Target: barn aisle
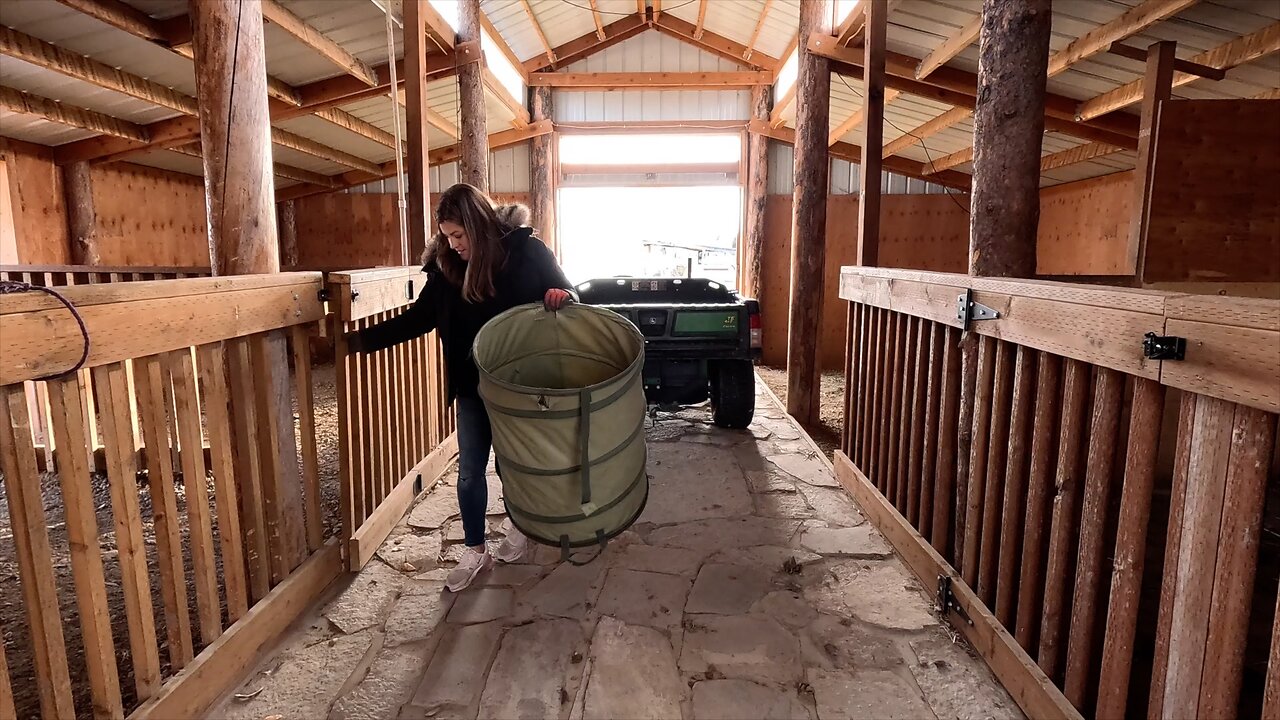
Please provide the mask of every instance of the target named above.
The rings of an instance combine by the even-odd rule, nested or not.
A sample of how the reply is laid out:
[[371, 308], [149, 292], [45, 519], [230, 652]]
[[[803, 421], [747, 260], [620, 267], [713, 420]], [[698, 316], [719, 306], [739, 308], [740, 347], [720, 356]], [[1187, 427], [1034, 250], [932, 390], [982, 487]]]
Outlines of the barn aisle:
[[[295, 627], [275, 653], [210, 713], [210, 717], [261, 720], [265, 718], [675, 718], [819, 718], [1018, 718], [1021, 712], [984, 666], [938, 622], [930, 599], [836, 481], [831, 471], [761, 385], [755, 425], [746, 433], [714, 429], [701, 409], [661, 417], [648, 428], [652, 493], [641, 522], [611, 544], [603, 558], [583, 567], [558, 564], [558, 550], [539, 546], [523, 564], [497, 566], [456, 597], [442, 590], [445, 576], [463, 547], [450, 475], [416, 504], [368, 566], [336, 589]], [[498, 480], [491, 477], [490, 525], [497, 530], [502, 522]]]

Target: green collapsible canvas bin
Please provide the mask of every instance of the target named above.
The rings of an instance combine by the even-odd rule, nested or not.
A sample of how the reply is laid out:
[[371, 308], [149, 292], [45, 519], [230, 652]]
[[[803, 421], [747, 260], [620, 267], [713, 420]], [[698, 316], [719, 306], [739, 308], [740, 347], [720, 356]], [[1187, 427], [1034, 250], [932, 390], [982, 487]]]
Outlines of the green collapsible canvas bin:
[[489, 321], [477, 335], [472, 352], [480, 374], [479, 391], [488, 412], [507, 511], [515, 527], [537, 542], [560, 547], [566, 560], [571, 549], [604, 543], [630, 526], [642, 513], [648, 494], [644, 429], [646, 406], [641, 376], [644, 359], [644, 339], [627, 319], [606, 309], [574, 304], [552, 314], [538, 304], [518, 306]]

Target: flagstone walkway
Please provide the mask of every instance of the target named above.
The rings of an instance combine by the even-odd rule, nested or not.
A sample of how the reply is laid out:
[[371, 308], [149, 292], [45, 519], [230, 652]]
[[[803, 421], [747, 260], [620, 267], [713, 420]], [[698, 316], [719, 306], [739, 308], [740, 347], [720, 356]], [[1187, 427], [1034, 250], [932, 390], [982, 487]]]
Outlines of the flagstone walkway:
[[[651, 498], [639, 524], [611, 543], [603, 558], [583, 567], [558, 564], [558, 550], [540, 546], [521, 564], [498, 566], [458, 596], [443, 591], [443, 580], [462, 548], [452, 475], [419, 500], [366, 569], [344, 581], [210, 717], [238, 720], [445, 718], [590, 720], [645, 718], [687, 720], [769, 718], [805, 720], [1021, 718], [1018, 708], [985, 667], [938, 620], [920, 586], [768, 394], [760, 390], [755, 423], [747, 433], [716, 430], [703, 409], [662, 417], [648, 429]], [[491, 477], [490, 525], [496, 529], [501, 520], [500, 484]]]

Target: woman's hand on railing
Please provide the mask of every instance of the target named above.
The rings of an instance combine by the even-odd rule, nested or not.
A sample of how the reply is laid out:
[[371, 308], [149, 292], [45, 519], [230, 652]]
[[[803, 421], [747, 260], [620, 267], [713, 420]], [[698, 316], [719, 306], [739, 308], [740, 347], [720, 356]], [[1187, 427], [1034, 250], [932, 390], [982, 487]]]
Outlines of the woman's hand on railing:
[[552, 288], [547, 291], [544, 297], [544, 307], [547, 311], [552, 312], [558, 311], [568, 304], [573, 303], [573, 297], [567, 290], [556, 288]]

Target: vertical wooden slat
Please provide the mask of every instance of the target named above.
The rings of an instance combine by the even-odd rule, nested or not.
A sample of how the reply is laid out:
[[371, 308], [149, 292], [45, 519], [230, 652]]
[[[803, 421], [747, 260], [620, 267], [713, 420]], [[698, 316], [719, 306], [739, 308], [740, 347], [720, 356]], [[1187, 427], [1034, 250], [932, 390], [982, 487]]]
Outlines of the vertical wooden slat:
[[43, 504], [25, 393], [20, 384], [4, 387], [0, 406], [0, 468], [3, 472], [13, 542], [33, 648], [33, 658], [40, 699], [41, 715], [47, 718], [71, 718], [75, 714], [63, 631]]
[[1174, 462], [1168, 526], [1165, 547], [1165, 561], [1163, 567], [1149, 703], [1149, 718], [1162, 718], [1169, 657], [1169, 643], [1172, 630], [1175, 591], [1178, 581], [1179, 561], [1182, 550], [1182, 530], [1184, 521], [1192, 441], [1195, 435], [1196, 417], [1200, 396], [1194, 393], [1183, 393], [1181, 401]]
[[202, 640], [207, 644], [217, 638], [222, 629], [210, 506], [204, 457], [200, 407], [192, 351], [186, 348], [166, 354], [165, 362], [171, 381], [176, 414], [175, 423], [181, 449], [180, 454], [186, 498], [186, 507], [197, 607]]
[[1134, 649], [1133, 644], [1136, 630], [1161, 423], [1164, 407], [1165, 388], [1153, 380], [1136, 378], [1117, 533], [1096, 713], [1098, 718], [1120, 718], [1125, 716]]
[[903, 517], [907, 514], [909, 450], [912, 422], [911, 413], [913, 405], [912, 395], [916, 357], [915, 353], [920, 325], [920, 320], [912, 316], [904, 316], [906, 330], [903, 334], [902, 366], [899, 379], [900, 399], [894, 421], [898, 429], [898, 435], [896, 447], [895, 478], [895, 492], [894, 503]]
[[919, 520], [918, 526], [921, 533], [932, 544], [936, 542], [933, 532], [933, 515], [934, 493], [938, 481], [935, 474], [936, 462], [935, 450], [939, 441], [938, 419], [941, 400], [943, 348], [942, 344], [945, 334], [942, 324], [930, 322], [928, 326], [928, 353], [926, 386], [926, 409], [923, 421], [924, 433], [922, 444], [919, 452], [922, 457]]
[[867, 476], [874, 484], [877, 478], [875, 461], [876, 457], [877, 430], [880, 426], [881, 418], [878, 411], [879, 403], [879, 385], [880, 369], [885, 355], [883, 341], [883, 310], [874, 306], [868, 306], [868, 312], [872, 330], [867, 348], [868, 358], [868, 373], [865, 380], [867, 400], [865, 404], [863, 429], [861, 466]]
[[[393, 350], [389, 348], [375, 354], [376, 374], [375, 396], [378, 400], [379, 426], [381, 431], [380, 442], [381, 481], [378, 488], [378, 506], [387, 497], [397, 475], [396, 471], [393, 448], [394, 436], [394, 413], [390, 367], [390, 361]], [[378, 316], [380, 322], [385, 322], [389, 316], [386, 312]]]
[[969, 333], [961, 333], [958, 345], [961, 366], [959, 413], [956, 443], [955, 506], [952, 545], [954, 554], [953, 567], [962, 568], [965, 560], [965, 547], [966, 525], [968, 520], [967, 505], [969, 494], [972, 430], [975, 408], [975, 394], [978, 377], [978, 355], [979, 337]]
[[855, 463], [866, 473], [867, 445], [866, 439], [869, 429], [869, 414], [871, 395], [871, 383], [873, 359], [871, 345], [875, 328], [873, 308], [863, 302], [859, 307], [861, 333], [859, 338], [858, 359], [860, 369], [858, 382], [857, 433], [851, 441], [854, 448]]
[[869, 477], [881, 492], [884, 493], [884, 465], [881, 451], [884, 444], [888, 424], [886, 420], [886, 386], [885, 381], [891, 357], [891, 324], [892, 316], [890, 312], [881, 308], [876, 308], [877, 316], [877, 335], [874, 347], [876, 356], [875, 369], [873, 379], [873, 402], [870, 417], [870, 427], [868, 454]]
[[1022, 346], [1017, 346], [1008, 448], [1008, 461], [1005, 470], [1001, 539], [998, 563], [995, 611], [1000, 623], [1010, 629], [1015, 627], [1015, 595], [1019, 586], [1018, 565], [1019, 552], [1023, 546], [1023, 522], [1026, 510], [1026, 499], [1030, 458], [1030, 435], [1035, 397], [1035, 351]]
[[920, 319], [917, 323], [915, 341], [913, 381], [911, 394], [912, 402], [908, 427], [911, 431], [907, 452], [908, 464], [907, 475], [908, 485], [906, 503], [906, 512], [909, 522], [919, 530], [923, 524], [920, 520], [921, 471], [924, 437], [926, 425], [928, 346], [931, 322]]
[[855, 395], [854, 388], [858, 371], [855, 354], [857, 329], [856, 305], [850, 302], [845, 304], [846, 316], [846, 333], [844, 371], [844, 388], [842, 404], [842, 418], [840, 444], [841, 451], [847, 455], [851, 452], [850, 439], [855, 423], [853, 419], [852, 408]]
[[432, 337], [426, 336], [414, 341], [420, 366], [420, 376], [422, 384], [421, 396], [423, 400], [422, 410], [424, 421], [423, 433], [426, 447], [429, 452], [435, 445], [435, 435], [438, 431], [438, 420], [435, 410], [438, 405], [436, 391], [434, 369], [431, 362], [430, 351]]
[[[364, 469], [360, 488], [361, 498], [359, 522], [362, 524], [376, 507], [378, 499], [375, 494], [375, 488], [379, 480], [378, 469], [378, 454], [376, 426], [377, 422], [375, 392], [373, 385], [372, 354], [362, 353], [358, 355], [361, 408], [361, 427], [362, 441], [366, 451], [362, 458]], [[367, 327], [372, 321], [365, 321]]]
[[286, 333], [282, 329], [258, 334], [251, 338], [257, 406], [259, 439], [263, 474], [262, 479], [263, 507], [267, 528], [270, 573], [273, 586], [281, 581], [305, 559], [305, 524], [297, 462], [296, 437], [293, 428], [289, 386]]
[[1064, 613], [1066, 605], [1079, 518], [1076, 510], [1082, 490], [1081, 449], [1085, 434], [1085, 415], [1089, 385], [1089, 366], [1079, 361], [1069, 359], [1066, 364], [1056, 485], [1053, 507], [1044, 601], [1044, 609], [1039, 647], [1038, 663], [1050, 678], [1057, 680], [1060, 673]]
[[323, 537], [314, 409], [310, 345], [306, 325], [296, 325], [291, 328], [291, 348], [295, 371], [295, 392], [300, 429], [307, 546], [308, 552], [314, 552], [322, 545]]
[[1262, 720], [1280, 720], [1280, 593], [1278, 593], [1273, 619], [1269, 655], [1263, 699]]
[[249, 338], [243, 337], [227, 341], [226, 348], [235, 454], [234, 474], [240, 510], [240, 519], [249, 585], [250, 605], [266, 596], [271, 586], [268, 559], [267, 530], [263, 504], [262, 475], [264, 465], [258, 440], [259, 424], [253, 366]]
[[1003, 538], [1001, 532], [1003, 525], [1001, 509], [1010, 439], [1010, 408], [1014, 382], [1014, 346], [1005, 342], [998, 342], [996, 350], [992, 413], [986, 438], [974, 438], [975, 447], [980, 442], [987, 444], [986, 477], [984, 488], [978, 569], [978, 592], [984, 603], [990, 607], [995, 607], [999, 549]]
[[1124, 384], [1123, 375], [1113, 370], [1098, 366], [1095, 377], [1095, 386], [1080, 526], [1074, 594], [1071, 610], [1065, 681], [1065, 694], [1077, 708], [1086, 708], [1091, 704], [1087, 695], [1091, 675], [1097, 659], [1093, 650], [1102, 574], [1104, 536], [1114, 474], [1113, 467], [1119, 431], [1120, 414]]
[[979, 341], [977, 352], [977, 372], [973, 397], [967, 492], [963, 498], [965, 523], [961, 553], [963, 579], [972, 588], [977, 588], [980, 553], [980, 540], [983, 521], [983, 496], [987, 475], [988, 438], [992, 409], [996, 363], [997, 341], [989, 336], [983, 336]]
[[1201, 682], [1198, 716], [1204, 718], [1235, 718], [1241, 688], [1252, 598], [1258, 563], [1259, 542], [1269, 466], [1276, 434], [1276, 415], [1237, 404], [1231, 437], [1221, 529], [1217, 539], [1217, 561], [1205, 653], [1206, 661]]
[[397, 477], [404, 477], [416, 462], [413, 456], [410, 427], [410, 417], [407, 411], [410, 378], [407, 372], [406, 360], [407, 346], [402, 343], [395, 346], [395, 370], [394, 377], [395, 399], [394, 406], [396, 410], [398, 425], [396, 435], [397, 450], [400, 468]]
[[[358, 445], [353, 436], [357, 428], [355, 408], [353, 404], [354, 388], [354, 362], [346, 336], [350, 329], [340, 326], [335, 333], [335, 376], [338, 425], [340, 501], [342, 526], [341, 537], [347, 541], [358, 528], [355, 511], [355, 492], [354, 483], [358, 473], [356, 458]], [[342, 322], [335, 318], [335, 324]]]
[[[7, 659], [4, 644], [0, 641], [0, 720], [17, 720], [17, 716], [8, 667]], [[122, 717], [123, 710], [113, 717]], [[95, 718], [112, 716], [95, 715]], [[1, 633], [4, 628], [0, 628]]]
[[[180, 522], [177, 507], [177, 497], [166, 398], [165, 378], [158, 357], [150, 356], [135, 361], [140, 426], [147, 451], [146, 456], [160, 584], [165, 618], [166, 644], [171, 665], [175, 671], [185, 667], [194, 657]], [[183, 454], [191, 454], [191, 449], [184, 446]]]
[[1190, 451], [1176, 586], [1172, 597], [1173, 611], [1168, 650], [1169, 655], [1163, 705], [1166, 715], [1199, 706], [1201, 683], [1204, 668], [1215, 573], [1236, 407], [1233, 403], [1202, 395], [1198, 400]]
[[1015, 638], [1022, 647], [1032, 654], [1036, 651], [1044, 588], [1043, 581], [1049, 509], [1054, 483], [1055, 438], [1058, 432], [1060, 357], [1047, 353], [1039, 353], [1025, 524], [1026, 529], [1023, 541]]
[[[52, 429], [60, 446], [64, 448], [58, 473], [66, 521], [66, 529], [76, 593], [86, 669], [90, 687], [94, 717], [100, 720], [124, 717], [99, 542], [99, 532], [90, 478], [92, 470], [83, 453], [70, 451], [87, 442], [82, 396], [84, 389], [81, 376], [78, 372], [70, 378], [49, 381]], [[7, 673], [0, 668], [3, 681], [7, 686]], [[0, 700], [0, 717], [4, 716], [3, 702]], [[162, 537], [157, 525], [157, 545]]]
[[129, 408], [125, 367], [121, 362], [93, 368], [94, 378], [102, 393], [102, 429], [108, 467], [108, 476], [116, 534], [117, 558], [120, 569], [136, 691], [140, 701], [151, 697], [159, 687], [160, 673], [149, 580], [138, 503], [136, 454]]
[[226, 376], [227, 356], [222, 342], [198, 346], [197, 351], [210, 451], [211, 469], [214, 483], [221, 554], [223, 583], [229, 622], [233, 623], [243, 617], [248, 608], [248, 579], [241, 523], [233, 436], [230, 423], [231, 407]]
[[952, 508], [956, 506], [955, 483], [957, 468], [957, 436], [960, 417], [959, 403], [962, 378], [961, 354], [958, 346], [959, 334], [949, 326], [943, 332], [943, 345], [941, 403], [939, 415], [939, 438], [936, 467], [937, 480], [933, 503], [933, 544], [943, 556], [954, 562], [954, 546], [952, 540]]
[[896, 505], [898, 482], [898, 443], [901, 427], [902, 387], [906, 362], [906, 341], [909, 331], [909, 316], [894, 312], [892, 314], [893, 328], [890, 339], [892, 350], [892, 359], [889, 372], [886, 379], [889, 396], [883, 420], [886, 424], [886, 441], [882, 447], [882, 453], [884, 472], [884, 492], [890, 503]]

